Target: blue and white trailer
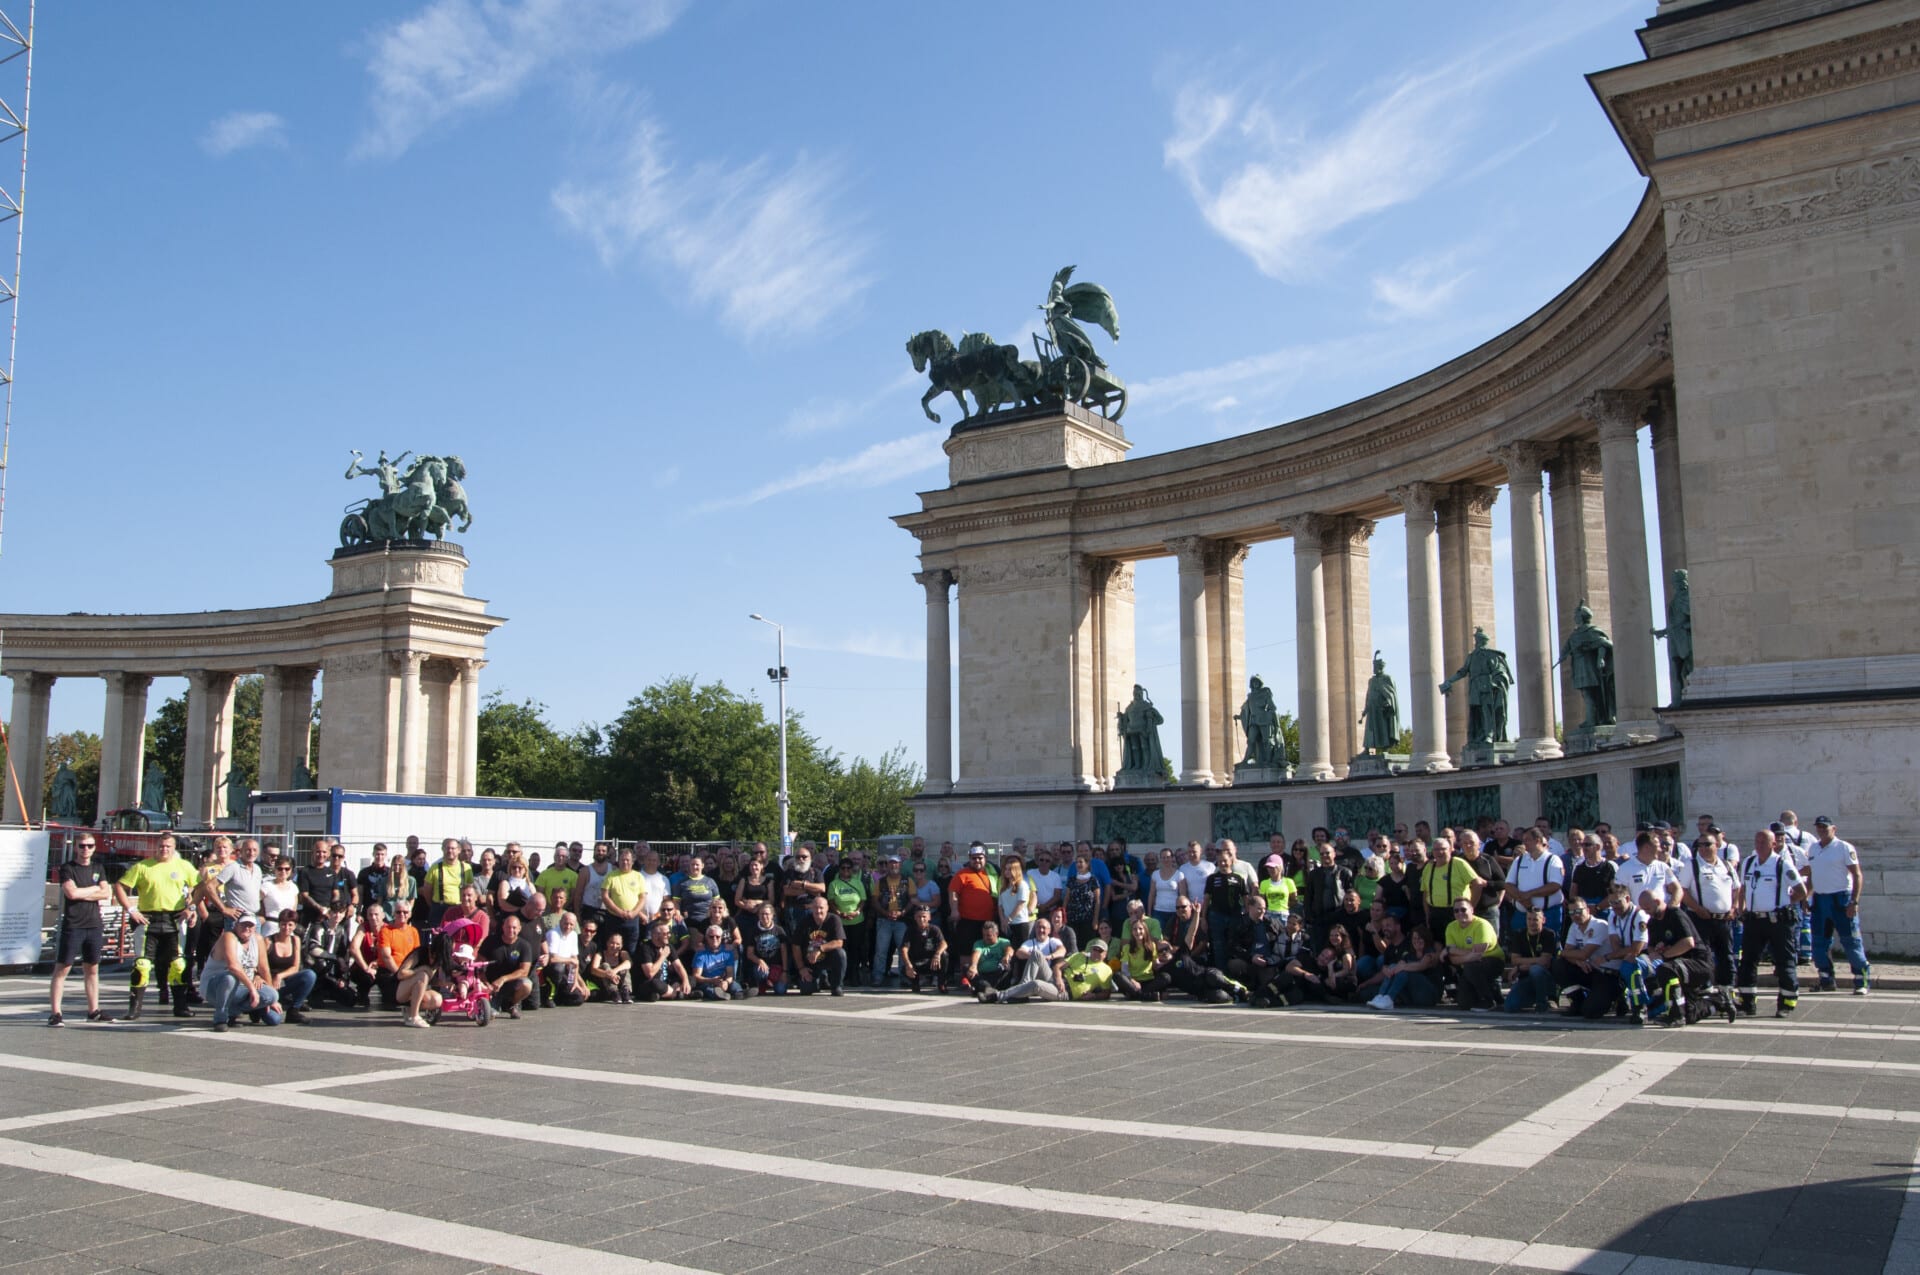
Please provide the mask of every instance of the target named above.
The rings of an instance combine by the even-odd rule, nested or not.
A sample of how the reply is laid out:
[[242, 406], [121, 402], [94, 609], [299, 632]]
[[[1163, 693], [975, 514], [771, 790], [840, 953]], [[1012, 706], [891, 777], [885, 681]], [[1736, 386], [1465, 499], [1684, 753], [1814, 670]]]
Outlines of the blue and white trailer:
[[528, 854], [539, 852], [547, 860], [555, 843], [580, 841], [586, 847], [605, 835], [604, 800], [587, 801], [401, 794], [331, 788], [253, 794], [246, 828], [264, 844], [295, 849], [305, 863], [312, 844], [322, 838], [344, 844], [349, 863], [357, 868], [370, 861], [373, 844], [384, 843], [393, 854], [401, 852], [409, 835], [416, 836], [432, 858], [439, 858], [439, 846], [446, 836], [471, 840], [477, 853], [489, 847], [499, 850], [509, 841], [519, 842]]

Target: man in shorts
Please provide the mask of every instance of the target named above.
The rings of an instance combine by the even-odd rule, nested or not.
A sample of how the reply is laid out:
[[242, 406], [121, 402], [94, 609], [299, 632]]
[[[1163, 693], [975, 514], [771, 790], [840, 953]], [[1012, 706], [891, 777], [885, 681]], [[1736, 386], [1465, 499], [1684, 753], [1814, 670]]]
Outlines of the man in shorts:
[[89, 1023], [110, 1023], [115, 1020], [99, 1007], [98, 969], [104, 938], [104, 928], [100, 905], [112, 896], [98, 865], [91, 862], [98, 844], [93, 833], [81, 833], [75, 843], [75, 858], [60, 867], [58, 877], [62, 900], [62, 914], [57, 959], [51, 981], [49, 1027], [63, 1025], [62, 1005], [67, 972], [76, 961], [82, 965]]

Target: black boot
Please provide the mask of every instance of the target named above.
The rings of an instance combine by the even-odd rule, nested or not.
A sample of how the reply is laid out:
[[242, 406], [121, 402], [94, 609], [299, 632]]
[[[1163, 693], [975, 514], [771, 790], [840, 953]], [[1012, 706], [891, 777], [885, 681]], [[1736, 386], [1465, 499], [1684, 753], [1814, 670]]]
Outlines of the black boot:
[[127, 1018], [130, 1022], [139, 1018], [143, 1003], [146, 989], [142, 987], [130, 989]]

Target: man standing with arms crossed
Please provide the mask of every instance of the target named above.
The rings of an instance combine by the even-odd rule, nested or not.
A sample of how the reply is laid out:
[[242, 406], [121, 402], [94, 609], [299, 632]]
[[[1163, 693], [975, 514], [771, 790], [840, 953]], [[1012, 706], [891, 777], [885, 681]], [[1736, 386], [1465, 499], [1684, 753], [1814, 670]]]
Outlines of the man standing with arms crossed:
[[65, 980], [71, 966], [77, 961], [82, 965], [89, 1022], [105, 1024], [115, 1021], [99, 1007], [98, 967], [104, 938], [103, 920], [99, 905], [111, 898], [111, 892], [93, 858], [98, 843], [93, 833], [80, 833], [75, 844], [75, 859], [61, 866], [58, 874], [62, 898], [62, 918], [55, 966], [50, 987], [51, 1012], [47, 1023], [51, 1028], [63, 1025], [62, 1006]]

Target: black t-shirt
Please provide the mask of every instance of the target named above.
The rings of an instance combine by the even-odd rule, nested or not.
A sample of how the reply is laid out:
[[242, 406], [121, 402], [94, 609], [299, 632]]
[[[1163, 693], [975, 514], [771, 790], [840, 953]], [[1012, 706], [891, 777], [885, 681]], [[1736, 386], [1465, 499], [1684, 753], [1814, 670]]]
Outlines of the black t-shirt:
[[1648, 927], [1648, 947], [1672, 944], [1685, 939], [1693, 940], [1693, 948], [1674, 959], [1699, 961], [1707, 957], [1697, 929], [1692, 920], [1682, 909], [1672, 906], [1665, 908], [1660, 917], [1650, 919]]
[[1508, 875], [1496, 859], [1483, 850], [1468, 862], [1475, 872], [1485, 884], [1480, 896], [1476, 914], [1482, 916], [1490, 916], [1497, 910]]
[[[103, 924], [99, 901], [95, 900], [67, 900], [63, 893], [62, 923], [68, 929], [100, 928]], [[77, 889], [88, 889], [98, 884], [102, 878], [98, 862], [67, 862], [59, 868], [58, 879], [60, 883], [72, 882]]]
[[532, 967], [537, 958], [537, 946], [524, 932], [511, 942], [497, 937], [491, 939], [481, 954], [486, 962], [485, 977], [490, 980], [508, 975], [523, 965], [527, 965], [530, 977]]
[[1510, 957], [1532, 958], [1544, 956], [1550, 958], [1558, 956], [1562, 945], [1559, 936], [1552, 928], [1543, 927], [1539, 934], [1532, 934], [1523, 928], [1520, 932], [1508, 935], [1503, 941], [1503, 946]]
[[763, 870], [762, 879], [757, 883], [749, 881], [743, 875], [736, 887], [737, 899], [740, 904], [750, 906], [759, 902], [779, 902], [777, 886], [773, 877]]
[[1206, 908], [1209, 912], [1237, 915], [1243, 911], [1248, 890], [1245, 880], [1234, 872], [1217, 870], [1207, 877], [1203, 889]]
[[1573, 868], [1571, 878], [1573, 895], [1586, 900], [1597, 907], [1605, 898], [1615, 880], [1615, 867], [1613, 863], [1604, 859], [1598, 863], [1588, 863], [1584, 859]]
[[1410, 879], [1395, 880], [1390, 874], [1380, 878], [1376, 892], [1376, 899], [1388, 912], [1408, 913], [1411, 907], [1412, 899]]
[[356, 879], [360, 893], [360, 902], [363, 907], [374, 904], [385, 906], [389, 897], [390, 881], [385, 869], [373, 867], [371, 864], [361, 870]]
[[[301, 894], [311, 897], [323, 908], [345, 909], [350, 906], [355, 885], [355, 875], [344, 867], [337, 870], [328, 865], [302, 867], [298, 875], [298, 886]], [[312, 921], [318, 913], [302, 900], [302, 920]]]
[[786, 886], [795, 882], [820, 884], [824, 880], [820, 866], [812, 860], [804, 870], [796, 864], [790, 864], [781, 870], [779, 879], [781, 899], [789, 907], [799, 907], [808, 904], [816, 891], [804, 891], [791, 895], [787, 893]]
[[930, 924], [923, 930], [909, 925], [905, 945], [908, 959], [917, 965], [930, 962], [945, 940], [940, 927]]
[[816, 920], [810, 915], [806, 918], [798, 933], [798, 941], [804, 946], [845, 941], [845, 931], [840, 919], [829, 913], [823, 920]]
[[745, 931], [744, 945], [757, 959], [771, 966], [778, 966], [782, 960], [781, 953], [786, 940], [786, 931], [776, 922], [763, 928], [756, 919]]

